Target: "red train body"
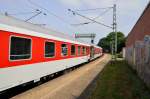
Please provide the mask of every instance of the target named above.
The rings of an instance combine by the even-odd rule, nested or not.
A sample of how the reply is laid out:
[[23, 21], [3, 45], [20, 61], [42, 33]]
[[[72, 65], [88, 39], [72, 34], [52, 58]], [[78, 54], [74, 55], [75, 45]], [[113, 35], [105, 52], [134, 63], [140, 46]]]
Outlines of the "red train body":
[[0, 50], [0, 91], [1, 91], [23, 84], [32, 81], [36, 81], [42, 77], [64, 70], [88, 61], [96, 58], [102, 55], [102, 48], [81, 42], [74, 40], [68, 38], [70, 37], [64, 37], [55, 31], [51, 31], [50, 29], [43, 28], [32, 24], [23, 22], [13, 18], [2, 15], [0, 15], [0, 39], [1, 43]]

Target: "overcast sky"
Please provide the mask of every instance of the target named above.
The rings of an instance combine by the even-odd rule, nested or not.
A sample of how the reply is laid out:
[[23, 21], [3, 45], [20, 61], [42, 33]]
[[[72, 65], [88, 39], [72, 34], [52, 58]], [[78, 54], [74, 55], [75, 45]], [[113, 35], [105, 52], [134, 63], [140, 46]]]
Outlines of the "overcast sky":
[[[41, 10], [42, 12], [47, 14], [46, 16], [42, 14], [29, 21], [36, 24], [47, 24], [46, 26], [58, 31], [63, 32], [66, 34], [74, 36], [75, 33], [96, 33], [96, 37], [95, 42], [96, 44], [98, 42], [100, 38], [105, 37], [108, 33], [112, 31], [112, 30], [108, 28], [95, 23], [93, 23], [86, 25], [80, 25], [76, 26], [71, 24], [78, 24], [84, 22], [90, 22], [90, 21], [76, 15], [74, 15], [66, 9], [79, 10], [83, 10], [87, 9], [100, 8], [111, 7], [115, 2], [117, 5], [117, 15], [118, 31], [119, 31], [123, 32], [126, 36], [130, 32], [134, 25], [135, 24], [142, 13], [147, 4], [148, 4], [149, 0], [29, 0], [32, 1], [26, 0], [0, 0], [0, 12], [2, 13], [6, 12], [9, 14], [21, 13], [28, 12], [33, 12], [37, 9]], [[106, 13], [97, 19], [95, 20], [104, 23], [108, 25], [112, 25], [112, 10], [111, 10]], [[90, 18], [93, 18], [98, 16], [102, 13], [106, 11], [108, 9], [104, 9], [102, 10], [82, 11], [78, 11], [78, 13], [79, 13], [86, 16]], [[13, 16], [23, 20], [27, 19], [36, 13], [34, 13], [29, 14], [11, 15]]]

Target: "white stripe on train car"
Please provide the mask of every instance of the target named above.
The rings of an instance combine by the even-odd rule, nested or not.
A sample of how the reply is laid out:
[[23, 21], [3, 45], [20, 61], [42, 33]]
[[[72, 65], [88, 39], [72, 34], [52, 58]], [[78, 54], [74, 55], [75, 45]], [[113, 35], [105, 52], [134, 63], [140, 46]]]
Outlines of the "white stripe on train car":
[[72, 67], [81, 63], [87, 62], [89, 58], [89, 56], [83, 56], [81, 57], [73, 58], [58, 60], [46, 62], [31, 64], [26, 65], [22, 66], [18, 66], [5, 68], [1, 68], [0, 71], [1, 76], [0, 77], [0, 91], [2, 91], [16, 86], [30, 81], [35, 80], [47, 75], [52, 74], [59, 71], [64, 70], [64, 69]]

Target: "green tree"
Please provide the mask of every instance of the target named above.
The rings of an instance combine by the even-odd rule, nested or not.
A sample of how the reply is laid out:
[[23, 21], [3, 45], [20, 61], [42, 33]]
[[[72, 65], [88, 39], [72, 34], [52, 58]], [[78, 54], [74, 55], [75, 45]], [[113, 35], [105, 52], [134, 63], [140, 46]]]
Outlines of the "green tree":
[[[105, 37], [99, 40], [98, 44], [97, 45], [102, 47], [105, 53], [106, 52], [111, 52], [111, 44], [113, 43], [114, 45], [115, 38], [115, 34], [116, 33], [112, 32], [110, 33]], [[120, 52], [125, 45], [125, 37], [123, 33], [121, 32], [117, 32], [117, 52]]]

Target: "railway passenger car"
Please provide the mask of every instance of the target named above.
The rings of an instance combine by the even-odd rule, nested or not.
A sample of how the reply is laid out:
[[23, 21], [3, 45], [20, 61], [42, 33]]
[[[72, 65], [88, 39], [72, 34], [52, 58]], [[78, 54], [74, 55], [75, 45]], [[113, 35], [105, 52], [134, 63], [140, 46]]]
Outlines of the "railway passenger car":
[[1, 40], [0, 47], [0, 91], [4, 91], [5, 90], [28, 82], [33, 81], [35, 82], [40, 80], [40, 78], [66, 69], [88, 61], [96, 58], [102, 55], [102, 48], [78, 41], [74, 39], [59, 32], [46, 28], [31, 24], [31, 23], [24, 22], [14, 18], [8, 16], [2, 15], [0, 15], [0, 42]]

